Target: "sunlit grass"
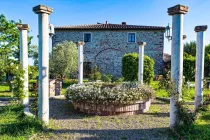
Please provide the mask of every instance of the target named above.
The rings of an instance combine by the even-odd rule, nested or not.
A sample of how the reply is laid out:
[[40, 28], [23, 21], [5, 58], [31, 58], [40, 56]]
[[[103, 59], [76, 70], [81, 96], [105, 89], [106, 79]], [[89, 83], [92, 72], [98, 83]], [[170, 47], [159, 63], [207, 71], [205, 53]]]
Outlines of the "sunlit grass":
[[0, 108], [0, 139], [11, 140], [24, 140], [30, 138], [33, 134], [42, 130], [42, 126], [41, 121], [38, 120], [38, 119], [30, 117], [24, 115], [23, 110], [23, 106], [18, 104], [14, 104], [16, 105], [12, 105], [1, 107]]

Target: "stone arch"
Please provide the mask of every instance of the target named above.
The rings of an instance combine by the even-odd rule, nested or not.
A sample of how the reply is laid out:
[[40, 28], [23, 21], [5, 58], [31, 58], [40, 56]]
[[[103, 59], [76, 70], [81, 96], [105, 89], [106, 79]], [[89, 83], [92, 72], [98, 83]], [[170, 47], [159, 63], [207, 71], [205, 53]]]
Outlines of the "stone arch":
[[122, 50], [114, 48], [107, 48], [105, 49], [104, 49], [100, 51], [95, 55], [94, 59], [94, 63], [99, 67], [100, 71], [104, 74], [110, 74], [114, 76], [116, 78], [121, 77], [122, 73], [121, 75], [122, 67], [122, 58], [124, 54], [124, 52]]

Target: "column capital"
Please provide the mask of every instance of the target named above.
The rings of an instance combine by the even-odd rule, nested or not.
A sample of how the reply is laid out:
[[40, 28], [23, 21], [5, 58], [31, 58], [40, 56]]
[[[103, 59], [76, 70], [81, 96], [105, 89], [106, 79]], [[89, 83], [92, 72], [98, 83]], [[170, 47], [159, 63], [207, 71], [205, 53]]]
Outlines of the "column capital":
[[85, 44], [85, 42], [81, 41], [80, 40], [77, 44], [78, 46], [82, 46], [80, 45], [84, 46]]
[[19, 30], [28, 30], [29, 29], [29, 25], [27, 24], [18, 24], [16, 25]]
[[140, 46], [146, 46], [146, 42], [138, 42], [136, 43]]
[[196, 31], [194, 32], [206, 31], [208, 26], [206, 25], [202, 25], [200, 26], [196, 26], [194, 30]]
[[168, 8], [168, 13], [169, 15], [180, 14], [186, 14], [188, 11], [188, 7], [183, 5], [178, 4], [178, 5]]
[[53, 9], [44, 5], [38, 5], [34, 7], [33, 8], [34, 13], [38, 14], [42, 13], [46, 13], [50, 15], [53, 11]]

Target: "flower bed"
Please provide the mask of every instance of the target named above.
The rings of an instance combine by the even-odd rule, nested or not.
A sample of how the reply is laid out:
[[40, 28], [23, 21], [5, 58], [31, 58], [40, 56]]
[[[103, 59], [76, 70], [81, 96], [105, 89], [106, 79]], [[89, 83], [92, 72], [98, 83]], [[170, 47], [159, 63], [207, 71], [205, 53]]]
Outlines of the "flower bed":
[[122, 114], [131, 115], [140, 113], [148, 111], [151, 101], [152, 97], [154, 97], [154, 92], [150, 87], [136, 83], [127, 83], [117, 84], [97, 83], [85, 83], [81, 85], [76, 84], [69, 86], [66, 91], [66, 96], [73, 104], [75, 109], [79, 109], [82, 113], [83, 112], [90, 114], [107, 115], [115, 115]]

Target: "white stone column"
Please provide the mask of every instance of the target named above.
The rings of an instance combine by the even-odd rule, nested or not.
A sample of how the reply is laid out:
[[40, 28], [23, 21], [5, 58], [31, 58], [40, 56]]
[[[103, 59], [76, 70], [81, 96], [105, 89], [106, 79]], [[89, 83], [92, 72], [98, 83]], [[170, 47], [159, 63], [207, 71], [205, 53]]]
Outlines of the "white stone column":
[[83, 62], [84, 58], [83, 53], [83, 47], [85, 43], [83, 42], [78, 42], [78, 84], [82, 84], [83, 82]]
[[39, 64], [39, 82], [38, 107], [38, 115], [41, 120], [46, 124], [44, 125], [48, 125], [49, 121], [49, 15], [53, 12], [52, 8], [42, 5], [38, 5], [33, 8], [33, 10], [37, 15], [38, 13], [38, 21], [39, 45], [38, 50], [39, 58], [38, 56]]
[[176, 102], [177, 100], [181, 100], [182, 89], [183, 67], [183, 14], [186, 14], [188, 11], [188, 7], [181, 5], [176, 5], [176, 6], [169, 8], [168, 9], [168, 14], [171, 15], [172, 15], [172, 38], [171, 57], [171, 79], [175, 87], [174, 86], [175, 90], [176, 93], [173, 93], [170, 98], [170, 128], [172, 128], [177, 124], [179, 124], [179, 121], [176, 112], [177, 111]]
[[195, 28], [195, 32], [197, 32], [197, 36], [196, 49], [196, 66], [195, 83], [195, 109], [197, 109], [202, 105], [203, 97], [203, 88], [204, 72], [204, 62], [205, 46], [205, 32], [207, 29], [207, 25], [203, 26], [196, 26]]
[[138, 42], [139, 48], [139, 54], [138, 69], [138, 82], [139, 80], [140, 84], [143, 84], [143, 75], [144, 63], [143, 65], [144, 61], [144, 46], [146, 46], [146, 42]]
[[25, 109], [29, 110], [29, 104], [28, 87], [28, 38], [27, 40], [28, 36], [29, 35], [27, 35], [29, 27], [28, 24], [17, 24], [17, 26], [20, 31], [20, 60], [23, 70], [25, 71], [24, 76], [24, 96], [25, 96], [23, 100], [22, 99], [22, 103]]

